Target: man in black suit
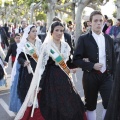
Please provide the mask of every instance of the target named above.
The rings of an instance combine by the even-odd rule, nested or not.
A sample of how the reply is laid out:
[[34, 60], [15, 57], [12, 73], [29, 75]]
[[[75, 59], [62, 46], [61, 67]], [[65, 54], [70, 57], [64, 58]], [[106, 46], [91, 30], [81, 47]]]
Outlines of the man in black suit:
[[17, 51], [17, 44], [19, 44], [20, 40], [20, 36], [22, 36], [18, 33], [16, 33], [15, 36], [14, 41], [15, 39], [15, 42], [11, 44], [10, 44], [6, 57], [4, 61], [8, 63], [9, 59], [9, 58], [11, 55], [12, 65], [13, 66], [15, 59]]
[[37, 34], [39, 38], [40, 40], [41, 38], [41, 31], [43, 27], [43, 23], [39, 20], [37, 22]]
[[27, 21], [26, 20], [22, 20], [21, 23], [21, 27], [19, 27], [19, 32], [22, 36], [24, 32], [24, 30], [27, 26]]
[[[79, 37], [78, 41], [73, 57], [73, 62], [76, 66], [80, 67], [84, 71], [83, 74], [83, 86], [85, 98], [85, 105], [87, 112], [87, 120], [96, 120], [96, 109], [98, 93], [100, 93], [100, 94], [102, 98], [102, 103], [104, 108], [103, 113], [103, 120], [105, 115], [111, 91], [113, 80], [113, 73], [115, 69], [115, 58], [113, 41], [110, 36], [107, 35], [102, 33], [103, 16], [100, 11], [93, 11], [90, 16], [91, 28], [92, 31]], [[87, 58], [87, 61], [83, 59], [83, 58]]]
[[1, 40], [3, 49], [5, 49], [5, 44], [8, 48], [9, 46], [8, 38], [11, 36], [9, 36], [7, 24], [5, 23], [4, 27], [0, 27]]
[[107, 29], [108, 28], [107, 23], [108, 18], [107, 15], [104, 15], [104, 21], [102, 29], [102, 32], [105, 33]]

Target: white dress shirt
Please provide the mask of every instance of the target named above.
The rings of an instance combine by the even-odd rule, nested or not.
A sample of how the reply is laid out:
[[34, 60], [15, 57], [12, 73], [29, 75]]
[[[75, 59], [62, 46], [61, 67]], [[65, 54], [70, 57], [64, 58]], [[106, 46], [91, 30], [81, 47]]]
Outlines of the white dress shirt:
[[105, 38], [102, 33], [101, 31], [101, 34], [98, 35], [92, 31], [92, 35], [94, 38], [98, 46], [99, 50], [98, 53], [99, 51], [99, 63], [103, 64], [103, 66], [100, 71], [103, 73], [104, 71], [105, 73], [106, 67], [106, 58], [105, 45]]

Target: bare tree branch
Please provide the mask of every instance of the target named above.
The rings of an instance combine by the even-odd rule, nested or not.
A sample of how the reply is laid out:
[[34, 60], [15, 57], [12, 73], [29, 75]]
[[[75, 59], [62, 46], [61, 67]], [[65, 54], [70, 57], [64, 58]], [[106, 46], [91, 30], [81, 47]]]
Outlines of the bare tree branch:
[[72, 13], [62, 9], [56, 9], [58, 10], [71, 16], [72, 14]]
[[37, 3], [32, 3], [30, 7], [34, 12], [34, 10], [39, 8], [43, 0], [40, 1], [40, 2], [36, 4]]
[[99, 9], [98, 5], [94, 4], [89, 4], [87, 7], [93, 8], [95, 10]]
[[107, 5], [105, 4], [109, 1], [107, 0], [105, 0], [105, 3], [100, 2], [100, 0], [97, 0], [97, 4], [102, 6]]
[[68, 2], [70, 3], [67, 3], [63, 5], [57, 5], [56, 4], [55, 9], [65, 8], [71, 5], [73, 2]]

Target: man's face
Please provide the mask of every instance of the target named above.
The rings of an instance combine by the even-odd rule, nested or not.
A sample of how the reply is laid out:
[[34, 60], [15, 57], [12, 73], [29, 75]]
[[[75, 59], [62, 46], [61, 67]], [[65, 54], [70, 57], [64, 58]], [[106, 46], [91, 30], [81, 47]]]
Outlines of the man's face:
[[91, 26], [91, 25], [90, 21], [87, 21], [87, 25], [90, 26]]
[[20, 36], [17, 36], [14, 38], [16, 43], [19, 43], [20, 41]]
[[25, 21], [22, 22], [22, 26], [23, 28], [27, 27], [27, 22]]
[[120, 21], [117, 20], [116, 25], [119, 26], [120, 26]]
[[97, 32], [98, 33], [102, 31], [103, 20], [103, 16], [101, 15], [94, 15], [91, 22], [92, 30], [96, 33]]

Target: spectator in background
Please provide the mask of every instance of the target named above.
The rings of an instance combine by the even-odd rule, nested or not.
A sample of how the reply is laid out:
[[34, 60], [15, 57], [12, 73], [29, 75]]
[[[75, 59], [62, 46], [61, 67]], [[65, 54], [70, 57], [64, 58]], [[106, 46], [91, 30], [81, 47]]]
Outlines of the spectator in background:
[[72, 21], [69, 21], [68, 23], [68, 27], [72, 25], [73, 25]]
[[9, 45], [9, 43], [8, 40], [9, 36], [7, 24], [6, 22], [3, 28], [2, 26], [0, 30], [2, 44], [2, 48], [5, 49], [5, 44], [8, 48]]
[[18, 33], [16, 34], [15, 35], [14, 42], [15, 40], [15, 42], [11, 44], [10, 45], [6, 56], [5, 61], [6, 62], [8, 63], [9, 59], [9, 58], [11, 55], [12, 65], [13, 66], [16, 56], [18, 43], [20, 42], [20, 37], [22, 36]]
[[88, 33], [91, 29], [91, 25], [90, 21], [87, 21], [87, 25], [86, 32]]
[[39, 38], [40, 40], [41, 38], [41, 30], [43, 27], [42, 23], [39, 19], [37, 22], [37, 34]]
[[84, 21], [83, 24], [82, 34], [85, 34], [87, 30], [86, 29], [88, 26], [86, 21]]
[[46, 33], [47, 29], [46, 28], [47, 24], [45, 23], [43, 23], [43, 29], [42, 27], [40, 35], [41, 36], [41, 40], [43, 43], [46, 36]]
[[112, 26], [109, 34], [114, 40], [120, 32], [120, 19], [117, 19], [116, 25]]
[[27, 26], [27, 21], [26, 20], [22, 20], [21, 23], [21, 27], [19, 27], [19, 33], [22, 35], [24, 32], [24, 30]]
[[63, 22], [64, 28], [64, 32], [68, 33], [69, 30], [68, 29], [66, 22]]
[[9, 39], [11, 37], [12, 31], [12, 25], [10, 24], [8, 25], [8, 29]]
[[107, 34], [109, 34], [112, 26], [113, 24], [112, 18], [111, 20], [110, 18], [107, 22], [107, 26], [108, 26], [107, 30], [104, 32]]
[[19, 28], [18, 24], [15, 24], [14, 30], [16, 35], [16, 33], [19, 33]]
[[102, 29], [102, 31], [104, 34], [107, 29], [108, 28], [107, 23], [108, 18], [107, 15], [104, 15], [104, 21]]

